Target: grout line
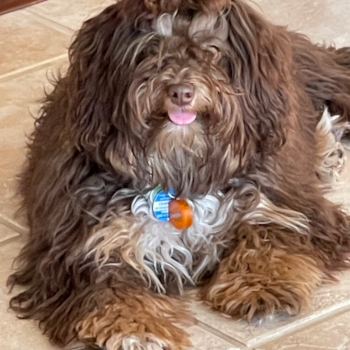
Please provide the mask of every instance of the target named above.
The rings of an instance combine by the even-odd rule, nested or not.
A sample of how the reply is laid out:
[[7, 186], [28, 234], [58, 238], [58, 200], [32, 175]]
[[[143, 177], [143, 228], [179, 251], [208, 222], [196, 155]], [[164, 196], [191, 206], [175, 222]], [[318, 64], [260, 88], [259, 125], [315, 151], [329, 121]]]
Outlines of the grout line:
[[75, 30], [71, 28], [61, 24], [49, 18], [37, 13], [35, 10], [27, 8], [27, 9], [21, 11], [24, 13], [28, 14], [33, 17], [39, 22], [65, 34], [67, 34], [71, 36], [76, 32]]
[[237, 347], [243, 350], [247, 350], [249, 349], [245, 344], [218, 330], [200, 321], [198, 321], [197, 326], [211, 334], [222, 339], [236, 347]]
[[14, 241], [17, 241], [18, 239], [22, 239], [22, 236], [18, 234], [17, 235], [10, 237], [1, 241], [0, 242], [0, 247], [1, 247], [6, 244], [10, 243]]
[[51, 65], [54, 62], [64, 58], [67, 58], [67, 53], [60, 55], [53, 58], [48, 59], [16, 70], [0, 75], [0, 82], [3, 82], [17, 77], [26, 74], [46, 67]]
[[27, 228], [19, 224], [15, 221], [0, 213], [0, 223], [9, 228], [20, 234], [20, 235], [27, 234], [28, 231]]

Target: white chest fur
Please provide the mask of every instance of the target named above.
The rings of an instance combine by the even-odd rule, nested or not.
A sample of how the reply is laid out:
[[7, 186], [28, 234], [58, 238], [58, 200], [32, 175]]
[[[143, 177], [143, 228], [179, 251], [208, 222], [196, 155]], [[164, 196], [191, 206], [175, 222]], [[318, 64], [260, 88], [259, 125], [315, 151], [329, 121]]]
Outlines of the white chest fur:
[[[220, 247], [219, 240], [227, 222], [228, 211], [221, 208], [222, 204], [218, 197], [211, 195], [207, 195], [192, 201], [187, 200], [193, 210], [194, 218], [192, 226], [184, 230], [178, 230], [173, 225], [168, 222], [162, 222], [155, 219], [152, 213], [152, 209], [147, 199], [143, 196], [137, 196], [134, 200], [132, 207], [132, 212], [135, 218], [135, 223], [142, 228], [142, 233], [136, 243], [135, 251], [137, 252], [137, 259], [144, 262], [145, 269], [149, 275], [151, 275], [153, 280], [158, 280], [157, 275], [162, 273], [163, 279], [168, 272], [175, 276], [181, 286], [184, 278], [191, 282], [195, 283], [200, 276], [202, 272], [211, 267], [218, 261]], [[194, 262], [194, 256], [200, 257], [198, 261]]]
[[[121, 190], [119, 197], [132, 196], [133, 200], [131, 211], [127, 210], [123, 212], [113, 213], [104, 222], [103, 228], [96, 228], [88, 240], [86, 248], [90, 255], [94, 255], [97, 262], [101, 265], [111, 265], [109, 259], [112, 254], [119, 257], [119, 262], [112, 263], [117, 267], [127, 264], [131, 266], [146, 280], [161, 292], [166, 290], [167, 280], [175, 278], [179, 290], [183, 290], [183, 285], [186, 281], [195, 284], [201, 275], [216, 264], [220, 258], [220, 254], [225, 244], [234, 238], [234, 229], [244, 221], [252, 225], [274, 223], [300, 234], [308, 234], [308, 223], [306, 218], [303, 214], [290, 210], [276, 207], [250, 183], [246, 183], [239, 192], [232, 191], [224, 197], [219, 195], [215, 196], [210, 194], [188, 201], [193, 210], [194, 218], [192, 226], [185, 230], [178, 230], [168, 222], [163, 222], [155, 219], [147, 195], [138, 195], [132, 190]], [[255, 194], [255, 199], [247, 204], [246, 196], [242, 195], [243, 190]]]

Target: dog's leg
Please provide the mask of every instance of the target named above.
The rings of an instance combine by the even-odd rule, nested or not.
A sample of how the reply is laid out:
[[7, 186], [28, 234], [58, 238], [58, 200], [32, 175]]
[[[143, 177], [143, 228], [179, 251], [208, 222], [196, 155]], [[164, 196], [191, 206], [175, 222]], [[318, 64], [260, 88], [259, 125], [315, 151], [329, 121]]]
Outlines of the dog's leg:
[[[261, 184], [261, 191], [277, 208], [284, 208], [305, 215], [307, 231], [297, 233], [283, 224], [283, 220], [278, 224], [255, 225], [244, 223], [233, 233], [234, 241], [210, 282], [203, 290], [204, 299], [215, 308], [225, 313], [246, 318], [250, 320], [256, 315], [265, 315], [280, 311], [294, 315], [307, 305], [312, 291], [325, 279], [331, 278], [334, 271], [349, 267], [350, 239], [350, 218], [340, 207], [327, 200], [323, 195], [319, 180], [317, 179], [311, 153], [306, 153], [313, 148], [306, 143], [302, 145], [292, 142], [290, 138], [282, 153], [270, 163], [266, 160], [264, 173], [255, 168], [252, 177]], [[308, 161], [296, 162], [297, 154], [303, 153]], [[268, 173], [269, 168], [274, 170]]]
[[[44, 331], [55, 344], [66, 345], [74, 341], [79, 341], [108, 350], [180, 350], [190, 345], [187, 333], [174, 324], [188, 324], [191, 320], [191, 316], [187, 313], [185, 303], [170, 297], [151, 291], [148, 284], [129, 264], [125, 263], [118, 253], [113, 249], [104, 251], [100, 257], [103, 262], [96, 258], [96, 242], [92, 241], [92, 246], [82, 246], [78, 249], [66, 249], [64, 253], [65, 261], [58, 258], [55, 262], [49, 252], [44, 253], [40, 260], [40, 266], [34, 270], [29, 288], [13, 298], [11, 302], [12, 309], [25, 318], [33, 318], [39, 321]], [[23, 274], [21, 270], [10, 277], [10, 283], [18, 282]], [[103, 246], [107, 249], [112, 243], [105, 237], [97, 239], [103, 241]], [[54, 263], [54, 273], [48, 272]], [[128, 232], [124, 230], [127, 238]]]
[[[30, 317], [40, 321], [41, 327], [54, 343], [64, 346], [73, 342], [80, 341], [88, 345], [109, 350], [180, 350], [191, 345], [187, 334], [183, 329], [173, 324], [190, 324], [192, 318], [187, 312], [183, 302], [158, 293], [154, 293], [147, 289], [143, 280], [135, 274], [126, 266], [118, 268], [111, 262], [109, 268], [91, 269], [91, 262], [84, 267], [80, 267], [81, 276], [71, 276], [67, 274], [64, 279], [65, 283], [61, 284], [57, 290], [49, 290], [38, 273], [30, 288], [12, 299], [11, 304], [12, 309], [25, 318]], [[51, 276], [52, 283], [56, 276]]]
[[217, 271], [208, 285], [203, 288], [203, 297], [212, 307], [232, 316], [244, 317], [249, 321], [255, 316], [263, 316], [273, 314], [280, 311], [284, 311], [291, 315], [297, 314], [301, 308], [307, 306], [311, 292], [319, 285], [326, 274], [324, 267], [320, 258], [323, 254], [318, 254], [312, 245], [308, 237], [295, 234], [275, 225], [253, 225], [243, 224], [237, 231], [232, 253], [222, 260]]
[[[107, 288], [94, 289], [84, 302], [90, 304], [90, 311], [84, 314], [76, 324], [78, 339], [84, 341], [93, 339], [96, 344], [109, 350], [163, 350], [179, 350], [190, 345], [187, 333], [172, 323], [188, 323], [191, 319], [185, 308], [185, 304], [177, 300], [161, 294], [150, 291], [143, 265], [136, 257], [140, 253], [135, 247], [135, 241], [142, 232], [138, 226], [133, 224], [135, 218], [115, 218], [103, 228], [96, 231], [86, 245], [87, 251], [91, 253], [100, 270], [109, 269], [109, 265], [116, 265], [115, 270], [109, 271], [117, 277], [117, 282], [110, 282]], [[104, 274], [100, 273], [102, 279]]]
[[165, 296], [154, 294], [146, 290], [131, 288], [126, 285], [121, 284], [116, 288], [106, 288], [101, 290], [97, 290], [86, 297], [84, 303], [88, 304], [91, 311], [85, 314], [75, 325], [78, 339], [84, 342], [91, 342], [107, 350], [161, 350], [165, 349], [170, 350], [179, 350], [190, 345], [186, 332], [171, 322], [180, 322], [189, 317], [180, 305], [178, 301]]

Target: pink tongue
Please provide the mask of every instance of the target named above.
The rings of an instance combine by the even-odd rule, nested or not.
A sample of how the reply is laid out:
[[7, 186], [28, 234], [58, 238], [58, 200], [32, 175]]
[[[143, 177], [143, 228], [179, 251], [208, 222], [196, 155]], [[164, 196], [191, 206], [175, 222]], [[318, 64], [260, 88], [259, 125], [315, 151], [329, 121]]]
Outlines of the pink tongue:
[[192, 113], [184, 112], [171, 112], [170, 114], [169, 112], [169, 117], [172, 122], [178, 125], [186, 125], [192, 123], [196, 118], [196, 114]]

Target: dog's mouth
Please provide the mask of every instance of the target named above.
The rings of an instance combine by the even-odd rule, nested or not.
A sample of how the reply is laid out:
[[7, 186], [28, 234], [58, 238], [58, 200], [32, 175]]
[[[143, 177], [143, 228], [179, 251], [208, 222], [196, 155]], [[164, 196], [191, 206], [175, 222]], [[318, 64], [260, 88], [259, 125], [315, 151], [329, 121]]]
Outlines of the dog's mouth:
[[168, 112], [169, 119], [175, 124], [178, 125], [186, 125], [190, 124], [196, 119], [197, 115], [197, 114], [191, 111], [187, 111], [182, 109], [183, 108], [179, 108], [179, 109], [171, 111]]

